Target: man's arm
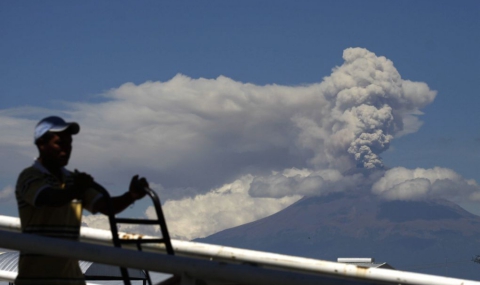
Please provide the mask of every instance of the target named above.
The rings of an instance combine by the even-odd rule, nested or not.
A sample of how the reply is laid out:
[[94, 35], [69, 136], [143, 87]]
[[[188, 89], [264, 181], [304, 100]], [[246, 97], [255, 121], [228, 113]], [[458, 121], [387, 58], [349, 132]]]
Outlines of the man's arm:
[[[138, 178], [138, 175], [135, 175], [132, 179], [130, 184], [129, 191], [124, 194], [120, 196], [112, 197], [112, 209], [115, 215], [116, 214], [121, 212], [137, 200], [143, 198], [146, 194], [145, 188], [150, 186], [145, 178]], [[102, 197], [94, 204], [93, 208], [94, 212], [99, 212], [103, 214], [108, 215], [109, 211], [106, 197]]]
[[74, 199], [82, 199], [84, 191], [88, 187], [93, 183], [93, 178], [89, 175], [84, 173], [80, 173], [76, 171], [74, 177], [74, 181], [73, 185], [66, 189], [58, 189], [49, 187], [44, 189], [40, 192], [35, 200], [35, 206], [41, 207], [44, 206], [57, 207], [62, 206], [68, 203]]
[[35, 201], [35, 206], [41, 207], [45, 206], [56, 207], [62, 206], [68, 203], [74, 199], [78, 199], [82, 197], [83, 190], [79, 189], [69, 189], [67, 191], [60, 189], [48, 188], [44, 188], [39, 194]]

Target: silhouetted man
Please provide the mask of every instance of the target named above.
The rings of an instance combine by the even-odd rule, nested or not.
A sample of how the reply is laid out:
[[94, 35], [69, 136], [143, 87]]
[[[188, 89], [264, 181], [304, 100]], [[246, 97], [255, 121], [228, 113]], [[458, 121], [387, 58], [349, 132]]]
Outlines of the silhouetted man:
[[[68, 171], [65, 167], [68, 163], [72, 149], [72, 135], [79, 133], [80, 128], [78, 124], [74, 122], [67, 123], [61, 117], [51, 116], [41, 120], [35, 127], [34, 141], [39, 151], [39, 156], [31, 167], [24, 169], [19, 176], [16, 187], [16, 193], [22, 232], [27, 233], [73, 240], [78, 240], [79, 236], [83, 207], [93, 213], [99, 212], [107, 214], [107, 201], [95, 188], [96, 184], [91, 176], [85, 173]], [[18, 275], [15, 284], [85, 284], [84, 278], [79, 266], [77, 259], [55, 257], [21, 252], [18, 265]], [[146, 195], [145, 189], [148, 185], [147, 179], [134, 176], [131, 181], [129, 189], [125, 194], [112, 198], [113, 209], [115, 213], [121, 212], [136, 200]]]

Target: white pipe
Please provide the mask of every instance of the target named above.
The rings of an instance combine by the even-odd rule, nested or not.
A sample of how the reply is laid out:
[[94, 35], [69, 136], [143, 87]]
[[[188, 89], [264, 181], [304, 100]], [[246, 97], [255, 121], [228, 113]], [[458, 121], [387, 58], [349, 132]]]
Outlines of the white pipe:
[[[399, 283], [410, 284], [473, 284], [480, 285], [480, 282], [423, 274], [377, 268], [365, 268], [346, 264], [278, 254], [213, 245], [186, 241], [172, 240], [172, 244], [176, 255], [188, 257], [200, 258], [217, 261], [256, 264], [265, 268], [269, 268], [313, 274], [320, 274], [330, 276], [335, 276], [338, 278], [351, 277], [374, 281]], [[83, 227], [81, 228], [81, 241], [105, 245], [111, 245], [111, 233], [108, 231]], [[0, 216], [0, 229], [12, 231], [19, 231], [19, 219], [5, 216]], [[144, 250], [151, 251], [164, 251], [164, 247], [152, 244], [144, 244]], [[153, 238], [148, 236], [136, 235], [120, 233], [120, 237], [125, 239], [148, 238]]]
[[[327, 277], [319, 275], [301, 274], [283, 271], [277, 271], [249, 265], [242, 265], [196, 259], [163, 254], [151, 253], [83, 243], [61, 239], [45, 237], [37, 235], [16, 233], [4, 231], [0, 231], [0, 245], [10, 249], [21, 250], [32, 253], [63, 257], [71, 257], [83, 260], [119, 266], [180, 275], [184, 274], [191, 277], [222, 282], [234, 281], [243, 284], [259, 284], [286, 285], [301, 284], [314, 285], [324, 281]], [[352, 284], [357, 283], [352, 279]]]

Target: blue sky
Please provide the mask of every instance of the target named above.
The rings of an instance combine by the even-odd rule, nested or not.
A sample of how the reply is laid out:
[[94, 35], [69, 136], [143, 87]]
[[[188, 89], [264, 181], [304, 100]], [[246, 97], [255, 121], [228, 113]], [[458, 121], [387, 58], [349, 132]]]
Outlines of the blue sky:
[[[392, 61], [402, 79], [425, 83], [438, 94], [432, 102], [421, 108], [423, 125], [419, 130], [392, 140], [389, 148], [380, 154], [386, 167], [426, 168], [441, 167], [451, 169], [466, 179], [480, 180], [480, 114], [477, 110], [480, 103], [477, 84], [480, 78], [480, 2], [476, 1], [181, 1], [4, 1], [0, 2], [0, 115], [11, 118], [13, 123], [26, 127], [22, 130], [30, 140], [34, 124], [45, 114], [61, 114], [88, 127], [88, 117], [79, 115], [82, 106], [89, 106], [90, 115], [117, 99], [103, 95], [130, 82], [138, 87], [145, 82], [169, 82], [179, 73], [194, 81], [203, 78], [214, 80], [223, 75], [246, 88], [251, 84], [258, 87], [274, 85], [296, 88], [322, 82], [323, 78], [332, 74], [332, 69], [343, 64], [342, 52], [349, 47], [359, 47]], [[307, 154], [279, 158], [273, 151], [260, 160], [253, 157], [264, 155], [254, 152], [217, 157], [230, 162], [210, 173], [166, 166], [144, 169], [147, 175], [160, 177], [153, 182], [163, 185], [164, 191], [177, 191], [181, 197], [171, 196], [173, 200], [202, 193], [229, 183], [245, 174], [258, 175], [294, 167], [313, 167], [304, 160]], [[24, 149], [12, 151], [11, 142], [0, 144], [4, 166], [0, 172], [0, 190], [15, 184], [16, 175], [37, 153], [26, 139]], [[118, 178], [95, 169], [93, 176], [121, 192], [135, 168], [128, 168], [128, 160], [117, 159], [109, 164], [118, 168]], [[218, 160], [200, 156], [201, 147], [190, 157], [196, 167], [218, 165]], [[15, 204], [11, 201], [2, 206], [4, 214], [16, 215]], [[225, 132], [208, 136], [208, 141], [218, 140], [227, 141]], [[5, 125], [11, 122], [4, 120], [4, 137], [16, 138]], [[202, 145], [207, 142], [189, 138], [191, 144]], [[130, 149], [117, 148], [119, 153], [135, 151], [135, 145]], [[270, 210], [279, 209], [289, 202], [284, 200]], [[79, 166], [85, 168], [91, 164], [77, 159]], [[235, 142], [242, 141], [244, 137], [230, 134]], [[208, 87], [203, 87], [204, 97], [209, 95]], [[465, 202], [472, 210], [478, 204]], [[148, 134], [141, 134], [144, 142], [149, 140]], [[81, 147], [89, 142], [79, 141]], [[155, 161], [144, 161], [152, 166]], [[137, 128], [144, 126], [140, 121]]]

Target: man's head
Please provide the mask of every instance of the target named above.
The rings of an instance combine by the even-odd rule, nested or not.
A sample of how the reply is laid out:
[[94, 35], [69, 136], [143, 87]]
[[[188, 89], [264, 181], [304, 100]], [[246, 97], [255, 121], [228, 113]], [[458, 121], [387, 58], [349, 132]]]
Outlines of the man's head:
[[47, 164], [53, 167], [62, 167], [67, 165], [69, 160], [72, 148], [72, 135], [77, 134], [80, 129], [79, 125], [75, 122], [65, 122], [62, 118], [53, 116], [42, 119], [35, 128], [34, 142], [39, 150], [40, 156], [39, 158], [43, 164]]

